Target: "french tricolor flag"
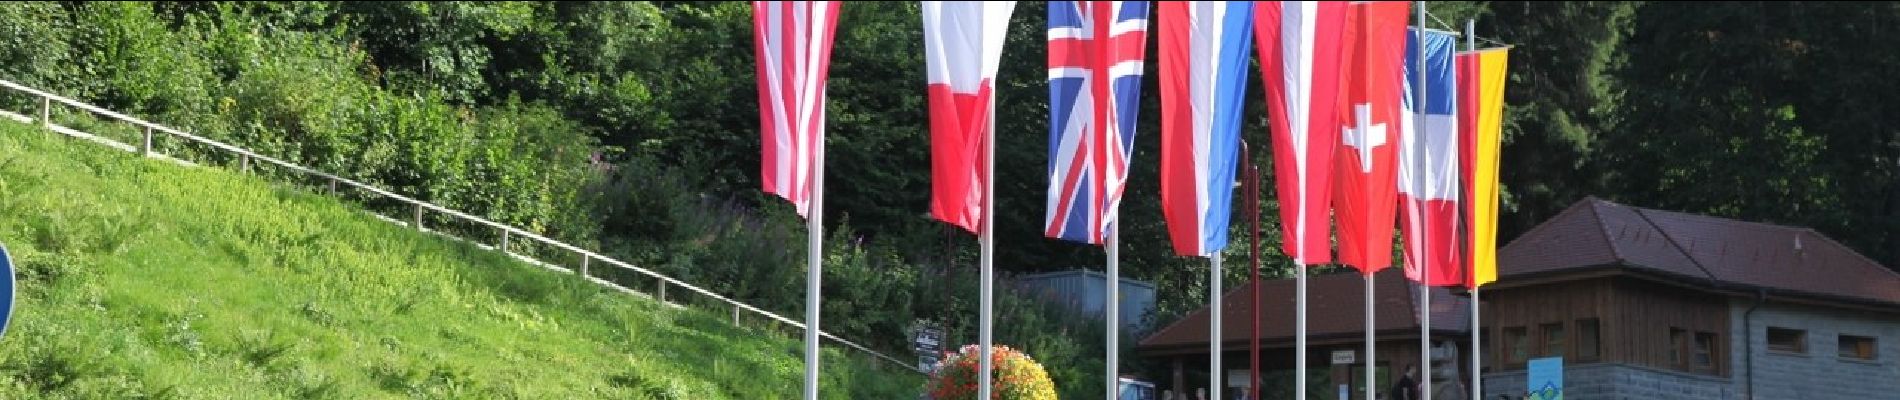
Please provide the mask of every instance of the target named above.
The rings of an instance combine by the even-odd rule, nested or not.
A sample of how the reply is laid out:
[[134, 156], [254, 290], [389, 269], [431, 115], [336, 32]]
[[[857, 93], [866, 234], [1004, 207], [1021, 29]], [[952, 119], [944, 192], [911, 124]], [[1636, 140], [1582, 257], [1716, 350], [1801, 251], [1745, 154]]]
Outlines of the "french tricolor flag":
[[[1456, 73], [1454, 65], [1455, 37], [1446, 32], [1425, 31], [1422, 51], [1424, 69], [1419, 69], [1421, 46], [1418, 32], [1415, 28], [1406, 34], [1407, 46], [1404, 65], [1405, 75], [1402, 109], [1407, 118], [1402, 120], [1398, 188], [1402, 214], [1401, 223], [1404, 240], [1405, 270], [1408, 279], [1433, 286], [1453, 286], [1465, 284], [1464, 273], [1458, 250], [1457, 227], [1459, 223], [1459, 140]], [[1416, 98], [1421, 81], [1425, 89], [1423, 102]]]
[[1190, 2], [1159, 2], [1159, 67], [1162, 108], [1161, 188], [1164, 215], [1176, 254], [1186, 256], [1209, 256], [1225, 247], [1239, 149], [1239, 129], [1253, 38], [1253, 8], [1251, 2], [1194, 1]]

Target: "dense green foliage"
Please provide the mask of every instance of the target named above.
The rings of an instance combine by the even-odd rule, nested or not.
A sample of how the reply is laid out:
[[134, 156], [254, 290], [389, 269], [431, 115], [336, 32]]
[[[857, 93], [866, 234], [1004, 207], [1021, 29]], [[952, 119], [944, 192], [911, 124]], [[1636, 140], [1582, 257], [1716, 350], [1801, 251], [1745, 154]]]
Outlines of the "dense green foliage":
[[[744, 2], [343, 2], [8, 3], [0, 6], [0, 75], [384, 185], [431, 201], [550, 233], [789, 315], [800, 315], [805, 232], [788, 206], [759, 192], [756, 100], [749, 9]], [[1891, 46], [1900, 6], [1821, 2], [1679, 5], [1668, 2], [1429, 2], [1438, 29], [1475, 18], [1481, 45], [1513, 44], [1505, 121], [1503, 233], [1505, 241], [1587, 195], [1638, 205], [1813, 227], [1891, 266], [1900, 265], [1900, 116], [1893, 73], [1900, 70], [1900, 47]], [[916, 2], [864, 2], [844, 6], [834, 52], [828, 105], [826, 327], [901, 354], [905, 328], [920, 318], [946, 322], [952, 343], [973, 343], [975, 239], [925, 216], [929, 180], [920, 23]], [[997, 265], [1006, 275], [1102, 265], [1100, 249], [1041, 238], [1048, 124], [1043, 2], [1022, 2], [1015, 12], [998, 81]], [[1149, 63], [1131, 176], [1121, 211], [1122, 271], [1158, 286], [1158, 318], [1166, 319], [1206, 302], [1206, 262], [1172, 255], [1159, 209], [1156, 63]], [[1064, 324], [1074, 315], [1021, 306], [1000, 323], [999, 339], [1044, 361], [1063, 395], [1091, 397], [1101, 330]], [[1264, 273], [1273, 278], [1291, 273], [1279, 249], [1272, 173], [1261, 187]], [[1262, 89], [1254, 77], [1243, 135], [1257, 150], [1267, 145]], [[1225, 252], [1229, 266], [1246, 265], [1244, 241]], [[1255, 151], [1254, 162], [1268, 167], [1267, 151]], [[189, 145], [164, 144], [169, 151], [193, 152]], [[1229, 279], [1241, 279], [1245, 268], [1228, 268]], [[23, 99], [0, 98], [18, 110]]]
[[[0, 237], [18, 264], [20, 297], [0, 358], [0, 398], [96, 399], [151, 398], [193, 399], [546, 398], [736, 399], [796, 398], [803, 364], [798, 340], [731, 325], [724, 314], [677, 308], [582, 281], [571, 274], [545, 270], [469, 245], [380, 221], [334, 199], [253, 177], [138, 158], [9, 121], [0, 123], [0, 193]], [[923, 377], [860, 354], [833, 349], [825, 354], [826, 399], [909, 398], [919, 392]]]

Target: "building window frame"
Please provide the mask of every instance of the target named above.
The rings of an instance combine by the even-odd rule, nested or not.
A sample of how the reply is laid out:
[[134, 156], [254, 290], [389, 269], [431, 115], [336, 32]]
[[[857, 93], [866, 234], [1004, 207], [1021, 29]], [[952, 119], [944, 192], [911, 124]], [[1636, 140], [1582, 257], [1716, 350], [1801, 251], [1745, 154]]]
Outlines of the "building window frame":
[[1541, 357], [1565, 357], [1569, 341], [1567, 329], [1562, 321], [1542, 323], [1538, 325], [1538, 339], [1537, 354]]
[[1719, 334], [1705, 331], [1697, 331], [1692, 338], [1690, 357], [1690, 363], [1693, 371], [1706, 373], [1719, 374], [1721, 370], [1721, 343]]
[[1668, 331], [1667, 341], [1667, 345], [1668, 364], [1673, 368], [1680, 370], [1688, 370], [1689, 359], [1688, 350], [1689, 345], [1688, 341], [1688, 333], [1686, 329], [1675, 327], [1670, 327]]
[[1576, 319], [1576, 359], [1580, 361], [1595, 361], [1601, 359], [1601, 320], [1595, 317]]
[[1806, 330], [1772, 326], [1767, 326], [1764, 335], [1768, 352], [1775, 354], [1804, 355], [1808, 350], [1808, 341]]
[[1530, 354], [1530, 344], [1529, 330], [1522, 326], [1501, 327], [1499, 336], [1503, 339], [1498, 341], [1501, 347], [1499, 355], [1505, 366], [1522, 366], [1527, 362]]
[[1866, 336], [1846, 334], [1839, 334], [1837, 340], [1838, 351], [1837, 355], [1841, 360], [1862, 361], [1878, 361], [1878, 340], [1873, 336]]

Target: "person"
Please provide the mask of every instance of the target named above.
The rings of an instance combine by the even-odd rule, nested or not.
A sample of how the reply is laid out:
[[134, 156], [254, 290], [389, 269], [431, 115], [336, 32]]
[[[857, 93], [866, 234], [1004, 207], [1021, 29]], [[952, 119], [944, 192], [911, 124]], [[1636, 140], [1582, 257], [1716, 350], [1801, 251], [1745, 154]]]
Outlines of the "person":
[[1419, 398], [1419, 390], [1418, 383], [1414, 376], [1418, 373], [1415, 365], [1407, 365], [1404, 373], [1394, 385], [1391, 389], [1387, 391], [1390, 400], [1414, 400]]

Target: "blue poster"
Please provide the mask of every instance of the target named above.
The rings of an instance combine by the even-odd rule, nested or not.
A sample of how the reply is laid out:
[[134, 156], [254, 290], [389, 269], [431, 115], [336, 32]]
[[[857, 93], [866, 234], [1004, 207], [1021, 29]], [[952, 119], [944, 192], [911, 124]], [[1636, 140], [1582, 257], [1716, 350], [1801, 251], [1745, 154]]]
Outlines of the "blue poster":
[[0, 244], [0, 279], [5, 281], [0, 283], [0, 304], [0, 337], [3, 337], [11, 318], [16, 289], [15, 270], [9, 255], [4, 246]]
[[1527, 395], [1527, 400], [1561, 400], [1563, 396], [1563, 363], [1561, 357], [1529, 359], [1528, 368], [1527, 387], [1529, 391]]

